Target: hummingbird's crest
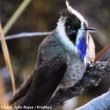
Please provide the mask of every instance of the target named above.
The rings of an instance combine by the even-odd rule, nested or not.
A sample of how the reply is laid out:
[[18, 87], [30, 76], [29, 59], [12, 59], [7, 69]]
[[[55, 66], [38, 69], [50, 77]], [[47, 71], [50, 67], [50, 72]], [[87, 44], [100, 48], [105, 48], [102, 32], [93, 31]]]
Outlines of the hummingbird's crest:
[[66, 0], [66, 4], [68, 11], [76, 16], [81, 22], [81, 23], [85, 23], [88, 24], [84, 17], [77, 11], [71, 7], [68, 1]]

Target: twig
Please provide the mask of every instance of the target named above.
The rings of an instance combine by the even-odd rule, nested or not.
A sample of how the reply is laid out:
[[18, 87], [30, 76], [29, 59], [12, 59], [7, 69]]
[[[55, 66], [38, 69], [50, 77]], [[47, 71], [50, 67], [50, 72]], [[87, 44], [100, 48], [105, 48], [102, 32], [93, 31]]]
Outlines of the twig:
[[17, 20], [24, 11], [29, 4], [32, 0], [24, 0], [18, 8], [14, 13], [8, 22], [4, 27], [3, 30], [5, 35], [7, 32], [8, 32]]
[[[0, 110], [1, 110], [2, 107], [1, 106], [9, 106], [8, 101], [7, 102], [5, 91], [6, 93], [6, 88], [4, 80], [1, 74], [0, 75], [0, 89], [1, 87], [0, 91]], [[11, 110], [8, 108], [6, 109], [5, 107], [4, 110]], [[2, 108], [2, 110], [3, 110], [3, 109]]]
[[84, 105], [74, 110], [110, 110], [110, 89], [108, 92], [96, 98]]
[[52, 33], [50, 32], [22, 32], [22, 33], [11, 35], [6, 36], [5, 39], [6, 40], [10, 40], [20, 38], [27, 38], [39, 36], [46, 36]]
[[9, 71], [11, 78], [12, 83], [13, 93], [15, 93], [15, 87], [16, 89], [15, 84], [14, 74], [12, 69], [10, 57], [7, 45], [5, 39], [2, 28], [1, 23], [0, 24], [0, 38], [3, 52], [5, 60], [7, 67], [9, 70]]

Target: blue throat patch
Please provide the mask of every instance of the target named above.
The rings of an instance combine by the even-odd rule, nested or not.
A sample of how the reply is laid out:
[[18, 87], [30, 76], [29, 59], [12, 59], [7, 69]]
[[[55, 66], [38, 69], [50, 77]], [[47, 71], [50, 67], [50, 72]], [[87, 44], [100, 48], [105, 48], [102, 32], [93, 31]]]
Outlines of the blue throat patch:
[[86, 54], [87, 45], [86, 41], [86, 37], [83, 37], [79, 39], [79, 45], [78, 43], [77, 47], [80, 53], [80, 56], [81, 58], [83, 62]]

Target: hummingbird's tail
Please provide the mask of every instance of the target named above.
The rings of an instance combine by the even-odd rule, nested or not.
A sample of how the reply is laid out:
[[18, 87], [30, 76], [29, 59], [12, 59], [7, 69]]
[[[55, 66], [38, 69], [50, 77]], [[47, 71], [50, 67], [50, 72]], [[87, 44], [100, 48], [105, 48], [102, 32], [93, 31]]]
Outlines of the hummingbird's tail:
[[32, 81], [32, 78], [33, 74], [31, 74], [27, 80], [22, 84], [15, 94], [9, 101], [10, 106], [12, 104], [13, 104], [26, 95], [26, 93], [27, 93]]

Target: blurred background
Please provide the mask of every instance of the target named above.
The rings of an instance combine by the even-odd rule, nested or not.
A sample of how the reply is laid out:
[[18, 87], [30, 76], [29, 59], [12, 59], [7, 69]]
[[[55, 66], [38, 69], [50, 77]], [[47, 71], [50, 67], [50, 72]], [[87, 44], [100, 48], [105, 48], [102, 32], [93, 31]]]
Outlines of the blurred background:
[[[31, 1], [28, 6], [20, 16], [15, 23], [6, 34], [6, 36], [18, 33], [25, 32], [48, 32], [54, 30], [56, 26], [56, 22], [57, 22], [60, 15], [61, 10], [66, 8], [65, 1], [66, 0], [31, 0]], [[96, 53], [97, 53], [106, 45], [110, 42], [110, 11], [109, 13], [110, 7], [110, 0], [69, 0], [70, 4], [77, 10], [82, 13], [87, 20], [90, 26], [94, 27], [96, 29], [96, 33], [92, 33], [93, 39], [95, 40], [96, 48]], [[34, 68], [36, 62], [37, 54], [37, 50], [41, 41], [46, 37], [36, 36], [38, 37], [29, 38], [25, 38], [10, 40], [7, 41], [7, 43], [11, 57], [12, 65], [15, 75], [15, 77], [17, 88], [19, 88], [20, 84], [31, 74]], [[100, 84], [98, 87], [91, 87], [88, 92], [79, 97], [76, 97], [66, 102], [64, 106], [62, 107], [57, 108], [56, 110], [63, 110], [61, 109], [68, 110], [72, 110], [76, 107], [80, 106], [87, 102], [93, 98], [107, 91], [110, 85], [110, 76], [107, 76]], [[0, 98], [0, 105], [7, 105], [8, 98], [9, 99], [12, 95], [12, 90], [11, 81], [8, 70], [5, 63], [2, 51], [2, 49], [0, 46]], [[15, 12], [18, 7], [19, 7], [23, 0], [0, 0], [0, 18], [2, 26], [4, 27], [11, 17]]]

